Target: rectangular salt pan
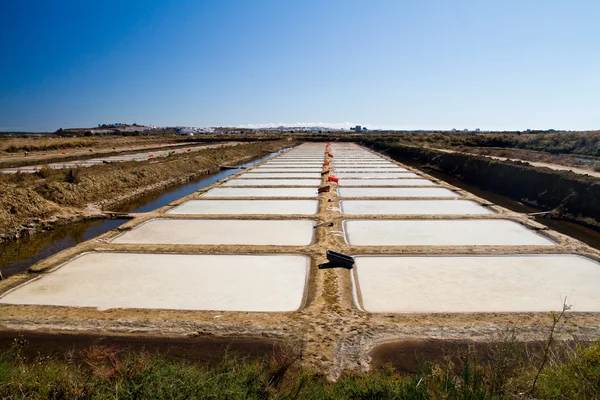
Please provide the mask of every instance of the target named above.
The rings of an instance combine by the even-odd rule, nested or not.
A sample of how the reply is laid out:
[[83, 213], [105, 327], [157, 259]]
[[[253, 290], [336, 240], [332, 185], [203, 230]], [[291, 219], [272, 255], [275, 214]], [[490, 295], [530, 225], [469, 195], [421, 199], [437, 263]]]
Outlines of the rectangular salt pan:
[[387, 162], [375, 163], [371, 162], [367, 163], [343, 163], [335, 162], [334, 165], [336, 168], [347, 167], [345, 168], [355, 167], [353, 168], [364, 167], [376, 168], [387, 167], [395, 167], [396, 165], [392, 163]]
[[352, 215], [370, 215], [374, 214], [393, 215], [480, 215], [491, 214], [492, 212], [474, 202], [466, 200], [345, 200], [340, 202], [340, 207], [343, 214]]
[[407, 169], [399, 167], [374, 167], [368, 166], [370, 167], [336, 167], [335, 170], [337, 172], [349, 172], [360, 173], [365, 172], [374, 173], [385, 172], [383, 173], [390, 172], [407, 172]]
[[202, 195], [203, 198], [216, 197], [289, 197], [312, 198], [317, 198], [317, 188], [251, 188], [229, 187], [219, 187], [211, 189]]
[[317, 179], [233, 179], [225, 182], [222, 186], [309, 186], [316, 187], [321, 184], [321, 180]]
[[168, 211], [167, 214], [187, 214], [210, 215], [230, 214], [247, 215], [289, 215], [293, 214], [304, 215], [313, 215], [317, 213], [318, 207], [318, 200], [190, 200]]
[[292, 158], [284, 159], [280, 159], [280, 158], [268, 160], [266, 163], [301, 163], [299, 164], [306, 163], [322, 163], [324, 159], [324, 158], [320, 157], [322, 158], [306, 159], [290, 159]]
[[376, 188], [351, 188], [342, 187], [338, 189], [340, 197], [421, 197], [425, 198], [430, 197], [458, 197], [458, 194], [448, 189], [435, 187], [433, 188], [382, 188], [384, 187]]
[[378, 172], [365, 171], [361, 172], [342, 172], [336, 173], [336, 176], [340, 178], [363, 179], [380, 179], [397, 178], [401, 178], [406, 177], [407, 172]]
[[386, 257], [356, 257], [356, 271], [363, 305], [366, 311], [375, 312], [537, 312], [561, 311], [564, 297], [574, 310], [580, 312], [600, 312], [600, 292], [597, 287], [600, 277], [600, 263], [575, 255], [518, 255], [513, 256], [408, 256]]
[[268, 173], [252, 172], [252, 171], [240, 175], [238, 178], [247, 178], [251, 179], [264, 178], [319, 178], [321, 174], [316, 172], [314, 173], [292, 172], [272, 172]]
[[547, 246], [555, 245], [552, 241], [528, 229], [524, 226], [516, 222], [507, 220], [375, 220], [371, 221], [361, 220], [344, 221], [344, 231], [349, 244], [360, 246], [480, 246], [484, 245], [495, 246], [522, 246], [526, 245]]
[[301, 158], [299, 157], [291, 158], [293, 157], [285, 158], [274, 158], [269, 160], [268, 162], [322, 162], [326, 158], [323, 156], [317, 156], [315, 157], [305, 157]]
[[378, 157], [365, 157], [351, 156], [347, 157], [343, 156], [335, 156], [333, 159], [334, 162], [355, 163], [355, 162], [360, 163], [364, 162], [383, 163], [388, 163], [391, 161]]
[[310, 244], [313, 238], [313, 221], [299, 220], [207, 220], [185, 219], [155, 219], [142, 224], [135, 228], [122, 234], [111, 241], [112, 243], [129, 244], [186, 244], [209, 245], [271, 245], [302, 246]]
[[251, 170], [254, 173], [258, 172], [261, 173], [319, 173], [323, 170], [321, 167], [314, 168], [296, 167], [268, 167], [258, 167]]
[[365, 158], [384, 159], [384, 157], [371, 153], [364, 151], [351, 151], [341, 150], [337, 150], [333, 153], [337, 156], [335, 157], [346, 158]]
[[383, 180], [371, 179], [367, 179], [363, 180], [359, 179], [339, 179], [339, 186], [437, 186], [434, 182], [424, 179], [387, 179]]
[[323, 161], [270, 161], [262, 165], [271, 166], [318, 166], [322, 165]]
[[335, 158], [338, 159], [350, 161], [359, 160], [375, 160], [377, 161], [386, 160], [385, 158], [367, 153], [361, 152], [348, 152], [338, 151], [334, 153]]
[[10, 292], [0, 299], [0, 303], [84, 307], [96, 307], [101, 309], [122, 308], [241, 311], [286, 312], [297, 310], [301, 307], [309, 262], [308, 257], [292, 255], [199, 255], [120, 253], [88, 253], [74, 259], [57, 269]]
[[[344, 169], [335, 169], [335, 175], [339, 177], [344, 177], [344, 180], [363, 180], [361, 181], [377, 180], [379, 177], [372, 177], [376, 174], [370, 173], [373, 171], [357, 171], [355, 170], [351, 171]], [[414, 173], [410, 172], [401, 172], [403, 173], [394, 174], [398, 176], [393, 178], [380, 177], [386, 179], [402, 179], [419, 178], [420, 176]], [[352, 174], [351, 176], [347, 176], [350, 171]], [[383, 172], [391, 172], [389, 171], [380, 171]], [[364, 175], [365, 179], [361, 179]]]

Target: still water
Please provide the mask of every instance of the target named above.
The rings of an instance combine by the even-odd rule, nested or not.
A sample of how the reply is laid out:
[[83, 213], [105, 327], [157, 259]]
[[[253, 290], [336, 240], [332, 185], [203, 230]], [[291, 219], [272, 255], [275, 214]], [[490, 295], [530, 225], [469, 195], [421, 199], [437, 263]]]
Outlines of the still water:
[[[39, 261], [61, 251], [98, 236], [124, 223], [127, 219], [105, 219], [79, 222], [58, 227], [51, 231], [43, 232], [18, 240], [0, 244], [0, 272], [4, 278], [23, 271]], [[142, 197], [116, 208], [110, 211], [141, 213], [149, 212], [166, 205], [171, 202], [212, 184], [237, 172], [241, 169], [255, 165], [279, 154], [288, 149], [284, 149], [239, 166], [239, 169], [229, 169], [205, 176], [165, 190]]]

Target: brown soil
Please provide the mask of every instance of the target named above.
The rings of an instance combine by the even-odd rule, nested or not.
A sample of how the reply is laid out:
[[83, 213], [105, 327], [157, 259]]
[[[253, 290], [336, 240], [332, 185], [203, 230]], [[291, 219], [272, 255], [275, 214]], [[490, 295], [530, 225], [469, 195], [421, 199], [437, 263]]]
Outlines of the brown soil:
[[454, 150], [466, 153], [499, 157], [534, 162], [540, 162], [548, 164], [554, 164], [567, 167], [572, 167], [598, 173], [597, 169], [600, 168], [600, 159], [593, 157], [568, 154], [553, 154], [541, 151], [537, 151], [522, 149], [500, 148], [486, 147], [482, 148], [478, 147], [459, 147]]
[[259, 359], [291, 351], [282, 342], [274, 340], [255, 338], [222, 338], [200, 337], [193, 338], [167, 337], [112, 336], [105, 333], [99, 334], [57, 334], [34, 332], [0, 331], [0, 352], [9, 349], [18, 339], [21, 343], [24, 339], [28, 346], [23, 347], [23, 355], [29, 362], [33, 362], [40, 357], [63, 357], [67, 354], [72, 354], [77, 361], [82, 351], [94, 346], [109, 346], [119, 353], [144, 351], [152, 354], [157, 353], [169, 360], [211, 365], [215, 365], [222, 361], [225, 356], [253, 359]]
[[186, 144], [177, 145], [170, 143], [165, 145], [157, 144], [151, 144], [144, 146], [137, 145], [133, 146], [108, 148], [102, 148], [94, 150], [88, 149], [79, 150], [79, 149], [67, 151], [63, 155], [62, 152], [31, 154], [26, 157], [22, 155], [16, 156], [0, 157], [0, 168], [19, 168], [29, 166], [38, 166], [56, 163], [62, 163], [76, 161], [87, 160], [100, 157], [107, 157], [130, 154], [148, 151], [148, 152], [175, 148], [188, 145]]
[[490, 157], [446, 150], [403, 145], [399, 144], [389, 145], [383, 142], [369, 141], [368, 144], [376, 148], [385, 147], [387, 153], [392, 157], [399, 160], [418, 160], [429, 168], [439, 170], [465, 182], [516, 200], [530, 206], [549, 211], [548, 217], [575, 222], [600, 231], [600, 181], [598, 177], [545, 167], [517, 161], [495, 159]]
[[416, 373], [425, 363], [439, 363], [445, 360], [450, 361], [455, 365], [463, 362], [466, 355], [475, 356], [482, 361], [487, 361], [498, 351], [506, 350], [523, 352], [536, 353], [543, 349], [545, 341], [519, 342], [483, 342], [429, 339], [423, 340], [412, 340], [398, 341], [380, 344], [371, 350], [369, 354], [373, 365], [378, 367], [391, 366], [399, 373]]
[[181, 140], [182, 137], [173, 135], [165, 136], [133, 136], [129, 137], [109, 136], [85, 137], [54, 137], [46, 135], [42, 136], [37, 136], [13, 138], [0, 136], [0, 154], [3, 158], [13, 155], [22, 157], [25, 150], [29, 151], [31, 156], [41, 153], [54, 152], [67, 149], [83, 149], [86, 151], [90, 149], [96, 150], [117, 148], [128, 148], [128, 146], [141, 146], [151, 144], [159, 145], [157, 144]]
[[219, 170], [221, 166], [242, 162], [279, 149], [290, 144], [288, 142], [279, 141], [243, 144], [235, 147], [201, 150], [193, 153], [143, 162], [128, 162], [95, 166], [70, 170], [52, 170], [34, 174], [17, 174], [0, 176], [0, 233], [0, 241], [19, 237], [22, 233], [29, 234], [42, 227], [41, 220], [96, 218], [102, 217], [102, 209], [153, 191], [159, 190]]
[[[152, 245], [113, 244], [109, 241], [124, 231], [135, 227], [150, 219], [164, 217], [167, 210], [223, 183], [218, 182], [150, 213], [140, 215], [117, 229], [37, 263], [26, 273], [16, 274], [0, 282], [0, 294], [40, 275], [80, 254], [91, 251], [202, 254], [297, 254], [310, 256], [311, 264], [303, 308], [295, 312], [278, 313], [258, 312], [189, 311], [145, 309], [121, 309], [99, 310], [95, 308], [75, 307], [0, 305], [0, 328], [25, 331], [42, 330], [52, 333], [67, 332], [71, 334], [93, 332], [109, 332], [113, 335], [174, 338], [229, 338], [233, 337], [262, 338], [300, 345], [302, 363], [336, 380], [342, 373], [364, 371], [370, 367], [369, 351], [383, 343], [402, 340], [440, 339], [454, 341], [490, 342], [500, 333], [515, 330], [520, 341], [538, 341], [547, 337], [552, 321], [551, 313], [429, 313], [385, 314], [363, 312], [354, 302], [352, 271], [341, 269], [318, 270], [318, 264], [326, 262], [325, 250], [332, 250], [351, 255], [368, 254], [466, 254], [573, 253], [599, 259], [600, 253], [578, 241], [549, 230], [524, 215], [511, 212], [438, 180], [426, 174], [421, 175], [462, 194], [464, 198], [492, 208], [497, 214], [484, 217], [509, 219], [523, 224], [556, 242], [557, 246], [480, 246], [434, 246], [430, 247], [388, 246], [384, 247], [350, 246], [341, 233], [343, 220], [365, 218], [340, 214], [336, 183], [321, 180], [332, 187], [331, 192], [319, 194], [319, 210], [315, 216], [285, 216], [285, 219], [307, 219], [319, 224], [333, 222], [316, 228], [314, 242], [307, 246]], [[561, 335], [586, 339], [597, 338], [600, 331], [600, 313], [570, 313]], [[204, 218], [198, 215], [179, 215], [169, 214], [169, 218]], [[406, 217], [375, 215], [373, 219], [401, 219]], [[440, 219], [452, 219], [454, 216], [441, 216]], [[210, 216], [214, 219], [228, 216]], [[265, 218], [278, 218], [273, 216], [261, 216]], [[227, 179], [235, 179], [236, 173]], [[462, 218], [483, 218], [474, 216]]]

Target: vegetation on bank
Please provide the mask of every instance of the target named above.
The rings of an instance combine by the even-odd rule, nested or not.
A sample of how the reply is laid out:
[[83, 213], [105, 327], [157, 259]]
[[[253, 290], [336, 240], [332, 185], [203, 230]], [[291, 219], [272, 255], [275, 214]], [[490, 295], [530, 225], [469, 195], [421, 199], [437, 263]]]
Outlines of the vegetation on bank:
[[345, 134], [320, 135], [323, 140], [350, 140], [359, 142], [363, 140], [382, 140], [409, 145], [449, 149], [464, 148], [491, 148], [520, 149], [545, 152], [552, 154], [570, 154], [600, 157], [600, 131], [589, 131], [591, 132], [531, 133], [461, 133], [441, 132], [435, 133], [413, 132], [373, 132], [359, 135], [353, 134]]
[[388, 139], [405, 144], [447, 149], [472, 153], [556, 164], [567, 166], [600, 171], [600, 132], [596, 132], [517, 134], [496, 133], [476, 134], [423, 134], [403, 135]]
[[131, 195], [136, 191], [178, 179], [183, 179], [201, 175], [209, 171], [214, 172], [218, 170], [220, 165], [264, 155], [289, 145], [289, 142], [274, 141], [270, 142], [251, 143], [230, 147], [209, 149], [141, 162], [126, 162], [100, 165], [82, 168], [56, 170], [50, 169], [43, 169], [33, 174], [23, 173], [0, 175], [0, 234], [28, 223], [33, 219], [39, 219], [62, 213], [69, 213], [82, 208], [91, 203], [114, 200]]
[[[587, 132], [585, 133], [555, 133], [533, 134], [490, 134], [468, 135], [449, 135], [441, 140], [441, 143], [445, 143], [449, 146], [454, 147], [490, 147], [511, 148], [531, 150], [546, 152], [553, 154], [574, 154], [600, 157], [600, 132]], [[439, 135], [433, 138], [440, 140]]]
[[31, 137], [0, 137], [0, 154], [9, 155], [25, 151], [36, 152], [52, 151], [74, 149], [85, 149], [118, 148], [130, 146], [149, 145], [158, 145], [162, 143], [177, 141], [181, 141], [182, 137], [173, 135], [129, 137], [118, 136], [106, 137], [101, 136], [95, 137], [58, 137], [50, 135], [36, 135]]
[[545, 152], [553, 154], [574, 154], [600, 157], [600, 131], [568, 132], [489, 132], [483, 133], [447, 132], [443, 131], [437, 132], [390, 132], [380, 131], [356, 134], [352, 132], [306, 133], [279, 133], [243, 130], [235, 131], [227, 130], [228, 134], [204, 134], [191, 137], [181, 137], [168, 130], [161, 134], [143, 135], [132, 138], [121, 134], [116, 136], [70, 137], [59, 137], [49, 134], [7, 138], [0, 138], [0, 151], [10, 153], [25, 151], [40, 151], [94, 147], [100, 146], [154, 142], [159, 143], [167, 140], [197, 142], [221, 140], [275, 140], [289, 138], [312, 141], [360, 141], [365, 138], [372, 139], [385, 139], [410, 144], [446, 148], [474, 148], [478, 147], [489, 148], [520, 149]]
[[416, 160], [432, 170], [441, 171], [469, 184], [510, 198], [541, 210], [549, 211], [544, 217], [565, 220], [581, 224], [596, 230], [600, 229], [600, 186], [596, 177], [564, 171], [533, 167], [527, 163], [504, 161], [457, 152], [447, 152], [419, 146], [409, 146], [392, 139], [380, 139], [372, 140], [364, 139], [364, 144], [378, 151], [383, 151], [396, 160]]
[[[133, 399], [157, 398], [186, 399], [407, 399], [506, 399], [525, 398], [548, 399], [600, 399], [600, 344], [553, 347], [549, 352], [545, 368], [540, 369], [543, 354], [518, 350], [515, 342], [509, 341], [499, 344], [484, 356], [470, 351], [457, 358], [447, 357], [434, 363], [423, 363], [417, 373], [401, 375], [388, 366], [368, 373], [344, 376], [333, 384], [324, 377], [302, 368], [297, 357], [281, 351], [259, 360], [253, 360], [227, 357], [219, 364], [212, 367], [182, 362], [169, 361], [164, 356], [142, 352], [129, 352], [119, 347], [96, 345], [86, 349], [52, 357], [39, 355], [34, 359], [28, 359], [23, 355], [27, 342], [17, 338], [12, 347], [0, 355], [0, 398], [13, 399], [102, 399], [106, 398]], [[539, 377], [535, 385], [532, 384], [539, 372]]]

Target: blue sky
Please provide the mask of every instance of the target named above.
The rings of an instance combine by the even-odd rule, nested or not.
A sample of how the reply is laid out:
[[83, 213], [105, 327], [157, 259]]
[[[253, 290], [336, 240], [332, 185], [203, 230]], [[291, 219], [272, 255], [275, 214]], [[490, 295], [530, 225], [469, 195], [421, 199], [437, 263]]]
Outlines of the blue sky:
[[213, 0], [209, 1], [105, 0], [48, 1], [0, 0], [0, 130], [52, 131], [62, 127], [89, 127], [101, 123], [122, 122], [159, 125], [224, 126], [319, 123], [340, 126], [359, 124], [374, 128], [421, 129], [479, 128], [484, 129], [600, 129], [600, 1], [594, 0], [297, 0]]

